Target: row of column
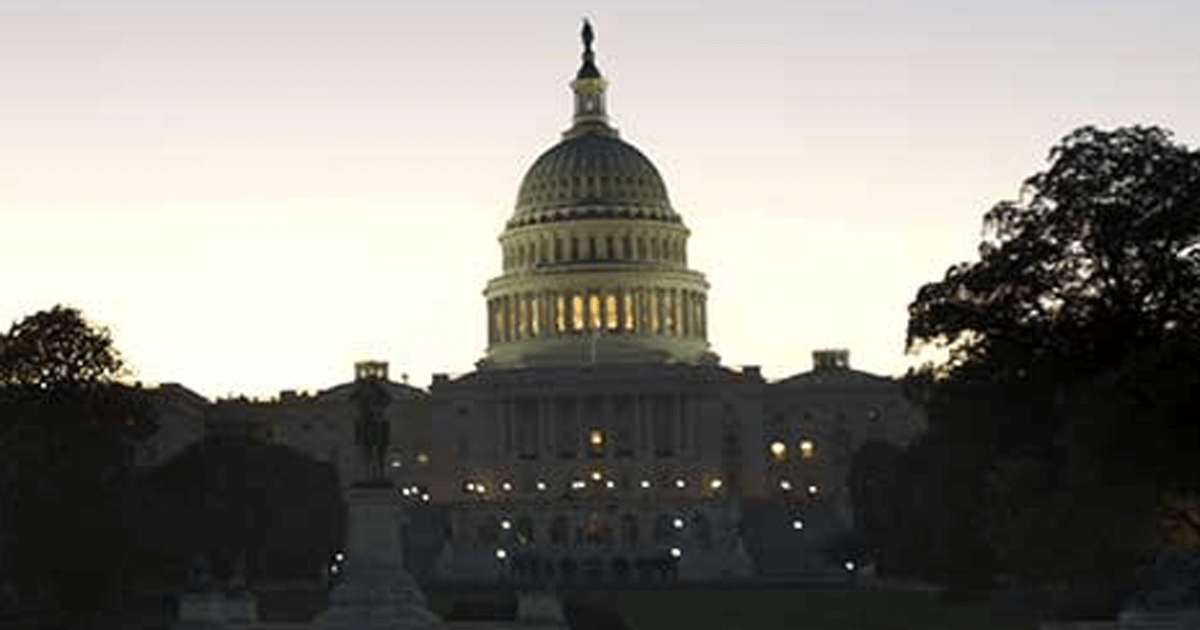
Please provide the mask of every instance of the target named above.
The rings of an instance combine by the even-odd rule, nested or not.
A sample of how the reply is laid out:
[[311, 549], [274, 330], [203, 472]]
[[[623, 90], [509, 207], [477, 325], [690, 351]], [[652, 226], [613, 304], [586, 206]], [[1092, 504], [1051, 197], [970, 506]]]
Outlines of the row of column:
[[553, 457], [609, 459], [651, 454], [661, 457], [670, 457], [691, 451], [694, 443], [694, 418], [699, 413], [698, 402], [682, 394], [647, 394], [641, 395], [522, 397], [504, 399], [496, 402], [495, 415], [502, 456], [536, 459], [544, 455]]
[[669, 261], [686, 265], [686, 248], [684, 237], [647, 237], [643, 235], [610, 235], [601, 235], [537, 238], [524, 243], [518, 242], [503, 246], [503, 269], [531, 266], [537, 263], [553, 263], [616, 260], [621, 261]]
[[556, 337], [590, 332], [631, 333], [706, 338], [706, 306], [704, 293], [685, 289], [639, 288], [635, 289], [599, 290], [566, 292], [552, 291], [529, 292], [494, 298], [488, 302], [488, 338], [490, 344], [531, 339]]

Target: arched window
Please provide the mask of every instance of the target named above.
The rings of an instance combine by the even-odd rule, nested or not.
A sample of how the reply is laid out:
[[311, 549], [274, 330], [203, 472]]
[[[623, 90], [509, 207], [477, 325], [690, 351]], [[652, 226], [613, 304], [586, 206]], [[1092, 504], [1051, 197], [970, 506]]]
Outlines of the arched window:
[[554, 303], [555, 313], [555, 325], [558, 333], [562, 333], [566, 332], [567, 328], [566, 322], [567, 318], [566, 299], [563, 294], [556, 294]]
[[576, 294], [572, 296], [572, 330], [577, 332], [583, 330], [585, 322], [584, 319], [584, 297], [580, 294]]
[[619, 318], [618, 303], [616, 295], [609, 293], [604, 296], [604, 324], [606, 329], [610, 331], [616, 331], [619, 326]]

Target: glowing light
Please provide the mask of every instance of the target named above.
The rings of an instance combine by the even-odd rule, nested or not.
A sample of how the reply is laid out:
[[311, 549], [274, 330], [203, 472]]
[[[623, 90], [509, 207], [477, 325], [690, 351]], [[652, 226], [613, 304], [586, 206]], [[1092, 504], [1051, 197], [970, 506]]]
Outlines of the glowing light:
[[787, 447], [782, 441], [775, 441], [770, 444], [769, 450], [772, 456], [777, 460], [785, 459]]
[[670, 555], [675, 558], [680, 558], [682, 554], [681, 555], [681, 550], [677, 547], [672, 547], [670, 550]]
[[465, 485], [465, 489], [469, 492], [471, 492], [475, 491], [475, 484], [472, 482], [467, 482]]
[[817, 486], [815, 485], [809, 485], [807, 489], [808, 494], [811, 495], [816, 495], [819, 491]]
[[646, 489], [650, 488], [651, 484], [649, 480], [648, 480], [642, 479], [639, 484], [641, 488]]
[[602, 475], [601, 472], [597, 471], [593, 471], [591, 474], [591, 479], [598, 482], [602, 479]]
[[512, 484], [510, 482], [504, 481], [501, 486], [502, 490], [506, 492], [510, 492], [513, 488]]
[[795, 530], [801, 530], [803, 527], [803, 522], [799, 519], [794, 519], [792, 522], [792, 528]]
[[675, 480], [675, 486], [680, 489], [682, 489], [686, 487], [686, 483], [684, 479], [680, 478]]
[[605, 482], [605, 484], [606, 488], [610, 489], [614, 489], [615, 487], [615, 483], [614, 481], [610, 479]]
[[710, 488], [714, 490], [719, 490], [723, 485], [723, 481], [718, 478], [714, 479], [710, 482]]
[[500, 523], [501, 528], [505, 530], [511, 529], [512, 525], [511, 521], [508, 519], [503, 519]]
[[400, 468], [402, 463], [398, 460], [392, 460], [390, 464], [392, 468]]
[[345, 554], [339, 551], [340, 552], [335, 553], [334, 558], [337, 562], [343, 562], [345, 558]]
[[421, 496], [421, 500], [424, 502], [430, 502], [431, 498], [431, 496], [427, 493], [423, 493]]
[[582, 480], [574, 480], [571, 486], [572, 488], [578, 490], [582, 489], [586, 487], [586, 483]]
[[428, 464], [430, 459], [427, 453], [423, 452], [419, 452], [416, 457], [417, 464], [423, 465]]
[[813, 441], [809, 439], [804, 439], [799, 444], [800, 454], [803, 459], [808, 459], [813, 456], [815, 447]]
[[682, 529], [684, 526], [684, 521], [680, 518], [675, 518], [672, 523], [673, 527], [676, 529]]
[[408, 488], [403, 488], [401, 491], [402, 495], [406, 497], [410, 495], [410, 489]]
[[476, 492], [480, 494], [482, 494], [486, 492], [486, 486], [483, 484], [476, 484]]
[[498, 548], [495, 553], [497, 560], [503, 560], [507, 558], [507, 551], [502, 548]]
[[536, 484], [536, 488], [539, 492], [541, 491], [545, 491], [547, 488], [547, 484], [543, 481], [539, 480]]
[[589, 443], [593, 446], [602, 446], [604, 442], [604, 437], [603, 432], [599, 429], [592, 429], [589, 434]]
[[847, 571], [850, 572], [854, 571], [856, 566], [854, 562], [849, 560], [845, 562], [844, 566]]
[[782, 479], [784, 480], [780, 480], [779, 485], [780, 489], [786, 492], [792, 490], [792, 485], [790, 481], [786, 479]]

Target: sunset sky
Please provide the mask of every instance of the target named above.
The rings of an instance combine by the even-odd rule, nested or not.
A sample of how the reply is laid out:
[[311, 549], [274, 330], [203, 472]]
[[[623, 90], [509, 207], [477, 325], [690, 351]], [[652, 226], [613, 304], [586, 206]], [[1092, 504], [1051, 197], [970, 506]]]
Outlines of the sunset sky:
[[468, 372], [486, 347], [483, 284], [500, 271], [499, 235], [527, 166], [570, 124], [570, 80], [578, 66], [580, 18], [593, 20], [597, 65], [609, 80], [608, 106], [616, 128], [656, 163], [691, 233], [689, 263], [711, 281], [709, 338], [726, 365], [757, 364], [773, 379], [808, 369], [813, 348], [848, 347], [854, 367], [885, 374], [902, 373], [906, 308], [919, 286], [975, 254], [982, 214], [996, 201], [1016, 197], [1022, 180], [1043, 168], [1049, 147], [1078, 125], [1161, 124], [1190, 146], [1200, 145], [1200, 1], [1004, 0], [655, 1], [153, 0], [0, 0], [0, 326], [57, 303], [73, 304], [111, 331], [139, 380], [181, 383], [207, 396], [325, 388], [350, 379], [354, 360], [379, 358], [424, 387], [434, 372]]

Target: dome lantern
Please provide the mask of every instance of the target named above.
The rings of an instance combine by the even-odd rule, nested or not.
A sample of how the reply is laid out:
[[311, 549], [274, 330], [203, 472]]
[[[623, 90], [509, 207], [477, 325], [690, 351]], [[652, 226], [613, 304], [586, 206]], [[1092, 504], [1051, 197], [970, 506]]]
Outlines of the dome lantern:
[[582, 58], [583, 62], [571, 84], [575, 99], [573, 126], [562, 135], [565, 139], [589, 133], [616, 136], [618, 132], [608, 124], [605, 99], [607, 83], [595, 64], [595, 56], [592, 46], [594, 35], [590, 22], [585, 18], [581, 34], [584, 47]]

